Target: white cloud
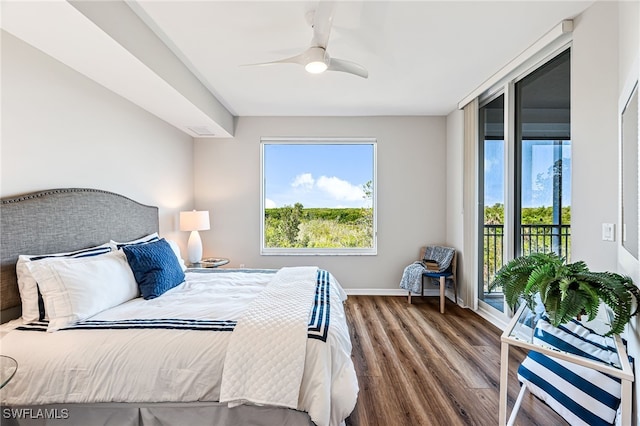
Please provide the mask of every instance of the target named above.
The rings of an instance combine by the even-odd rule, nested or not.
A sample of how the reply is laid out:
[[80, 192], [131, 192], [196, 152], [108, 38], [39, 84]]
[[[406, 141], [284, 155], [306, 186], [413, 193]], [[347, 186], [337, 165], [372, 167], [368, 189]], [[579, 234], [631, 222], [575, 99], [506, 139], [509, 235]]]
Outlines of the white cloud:
[[304, 173], [296, 176], [291, 184], [292, 187], [296, 188], [300, 187], [303, 189], [310, 190], [313, 186], [315, 181], [311, 173]]
[[318, 188], [330, 195], [336, 200], [355, 201], [362, 201], [364, 194], [363, 189], [337, 177], [331, 177], [321, 176], [316, 183]]
[[485, 172], [489, 172], [493, 170], [494, 166], [498, 165], [498, 159], [494, 159], [486, 158], [484, 160], [484, 168]]
[[273, 200], [266, 198], [264, 204], [265, 208], [276, 208], [277, 206], [275, 202]]

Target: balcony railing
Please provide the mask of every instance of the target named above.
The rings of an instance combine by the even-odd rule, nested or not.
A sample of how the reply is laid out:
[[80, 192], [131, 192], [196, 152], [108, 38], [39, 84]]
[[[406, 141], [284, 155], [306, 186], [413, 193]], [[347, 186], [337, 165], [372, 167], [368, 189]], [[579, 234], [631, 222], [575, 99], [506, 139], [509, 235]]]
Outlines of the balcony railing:
[[[541, 225], [521, 225], [521, 234], [520, 241], [521, 255], [526, 255], [536, 252], [555, 252], [569, 261], [570, 257], [571, 240], [570, 225]], [[504, 228], [503, 224], [484, 225], [483, 242], [483, 267], [484, 287], [485, 293], [489, 293], [488, 286], [497, 272], [503, 266], [503, 242]], [[501, 289], [496, 288], [492, 292], [501, 292]]]

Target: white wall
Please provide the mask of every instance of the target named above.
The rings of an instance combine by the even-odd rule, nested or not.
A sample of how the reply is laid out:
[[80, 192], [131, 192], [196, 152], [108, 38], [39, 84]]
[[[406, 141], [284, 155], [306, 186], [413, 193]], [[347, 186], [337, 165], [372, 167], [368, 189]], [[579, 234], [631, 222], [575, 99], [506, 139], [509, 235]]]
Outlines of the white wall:
[[633, 71], [636, 80], [638, 77], [638, 61], [640, 58], [640, 2], [636, 1], [624, 1], [619, 3], [619, 22], [618, 26], [619, 32], [619, 89], [622, 90], [625, 82]]
[[116, 192], [143, 203], [160, 206], [160, 230], [163, 235], [178, 239], [185, 245], [187, 236], [177, 232], [177, 211], [193, 207], [193, 182], [192, 173], [193, 143], [192, 138], [64, 65], [7, 33], [2, 31], [2, 107], [0, 195], [4, 197], [39, 190], [63, 187], [88, 187]]
[[[619, 111], [618, 105], [626, 79], [637, 64], [640, 45], [640, 7], [638, 2], [614, 2], [598, 1], [575, 19], [572, 53], [572, 228], [572, 261], [583, 260], [594, 270], [618, 271], [617, 242], [607, 242], [601, 240], [601, 223], [619, 223], [619, 137], [618, 133]], [[640, 355], [640, 320], [635, 316], [626, 331], [629, 353], [637, 359]], [[640, 424], [637, 407], [637, 393], [634, 389], [634, 423]]]
[[[444, 242], [446, 237], [446, 140], [445, 117], [240, 117], [233, 139], [195, 140], [194, 155], [196, 209], [210, 209], [212, 230], [201, 232], [205, 256], [219, 256], [231, 258], [230, 266], [273, 267], [313, 264], [330, 270], [346, 289], [372, 289], [379, 292], [397, 292], [404, 266], [417, 259], [420, 246], [430, 243]], [[377, 158], [378, 186], [377, 190], [378, 256], [260, 256], [260, 137], [284, 137], [288, 136], [313, 137], [377, 137]], [[430, 188], [428, 197], [424, 189], [427, 184]]]
[[601, 223], [616, 223], [618, 216], [618, 29], [618, 4], [614, 2], [597, 2], [574, 20], [575, 28], [573, 34], [571, 86], [572, 166], [572, 216], [571, 220], [572, 246], [572, 261], [584, 260], [592, 270], [615, 270], [617, 266], [617, 243], [601, 240]]
[[[618, 27], [619, 46], [618, 51], [619, 55], [618, 60], [618, 89], [619, 101], [628, 99], [630, 82], [637, 81], [639, 77], [640, 47], [640, 2], [620, 2], [618, 16], [619, 20]], [[626, 331], [629, 352], [636, 358], [636, 366], [640, 351], [640, 318], [635, 315]], [[636, 284], [640, 285], [637, 281], [639, 268], [638, 261], [629, 256], [625, 250], [620, 248], [618, 261], [621, 268], [619, 272], [630, 275], [636, 279]], [[640, 415], [637, 405], [638, 386], [636, 378], [634, 394], [635, 424], [640, 424]], [[639, 375], [636, 367], [636, 377]], [[629, 261], [634, 262], [630, 265]]]
[[[576, 259], [584, 259], [592, 269], [617, 271], [620, 266], [616, 243], [600, 241], [600, 222], [619, 223], [619, 190], [618, 186], [619, 166], [619, 136], [618, 132], [620, 98], [630, 95], [624, 92], [632, 73], [638, 79], [638, 63], [640, 55], [640, 2], [603, 2], [596, 3], [576, 19], [573, 41], [572, 78], [572, 128], [573, 150], [572, 248]], [[637, 359], [640, 355], [640, 319], [636, 315], [625, 332], [629, 354]], [[637, 380], [634, 384], [634, 424], [640, 424], [640, 414], [637, 407]], [[622, 268], [618, 271], [627, 275], [633, 271]]]

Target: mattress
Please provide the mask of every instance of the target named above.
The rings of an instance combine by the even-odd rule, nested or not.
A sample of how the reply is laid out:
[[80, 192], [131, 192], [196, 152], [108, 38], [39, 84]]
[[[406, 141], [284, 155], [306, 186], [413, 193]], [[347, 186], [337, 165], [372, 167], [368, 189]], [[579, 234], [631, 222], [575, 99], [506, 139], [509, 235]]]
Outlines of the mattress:
[[[264, 294], [275, 275], [274, 270], [212, 270], [186, 272], [185, 282], [154, 299], [135, 298], [60, 331], [48, 332], [44, 323], [25, 324], [19, 319], [1, 327], [0, 353], [17, 359], [19, 367], [14, 377], [0, 392], [1, 403], [7, 406], [39, 406], [48, 404], [151, 403], [198, 403], [219, 401], [228, 347], [238, 323], [251, 305]], [[357, 398], [358, 385], [351, 357], [351, 345], [343, 305], [346, 295], [334, 277], [328, 274], [326, 291], [318, 291], [310, 309], [308, 331], [303, 354], [304, 362], [296, 409], [307, 413], [316, 425], [339, 425], [352, 412]], [[275, 386], [282, 372], [274, 371], [271, 377], [253, 379], [266, 381], [266, 387]], [[274, 345], [288, 337], [275, 331]], [[320, 310], [326, 321], [317, 323]], [[248, 362], [263, 362], [259, 359]]]

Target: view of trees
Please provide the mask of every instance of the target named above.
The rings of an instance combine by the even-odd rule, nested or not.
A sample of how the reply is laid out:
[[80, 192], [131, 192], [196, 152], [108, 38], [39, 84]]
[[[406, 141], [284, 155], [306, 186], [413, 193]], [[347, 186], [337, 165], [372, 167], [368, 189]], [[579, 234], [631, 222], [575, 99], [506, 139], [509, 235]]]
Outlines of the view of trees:
[[372, 208], [304, 208], [302, 204], [297, 203], [293, 206], [265, 209], [265, 246], [277, 248], [365, 248], [372, 247], [373, 225]]
[[[373, 247], [373, 207], [351, 208], [306, 208], [300, 203], [295, 203], [294, 206], [288, 206], [265, 209], [265, 247], [272, 248], [368, 248]], [[364, 200], [372, 200], [372, 182], [370, 181], [363, 185]]]
[[[543, 224], [552, 224], [553, 222], [552, 218], [553, 210], [551, 206], [543, 207], [534, 207], [522, 208], [522, 212], [521, 223], [530, 225]], [[484, 223], [487, 225], [504, 224], [504, 205], [500, 203], [497, 203], [492, 206], [485, 207], [484, 218]], [[571, 216], [571, 206], [566, 206], [562, 208], [562, 224], [570, 224]]]
[[[570, 229], [565, 229], [558, 233], [558, 227], [553, 227], [553, 207], [534, 207], [522, 208], [521, 221], [522, 226], [521, 245], [521, 250], [523, 254], [534, 252], [550, 252], [555, 251], [569, 260], [571, 247]], [[503, 242], [504, 206], [498, 203], [491, 206], [485, 207], [484, 215], [483, 258], [483, 269], [485, 292], [488, 291], [488, 286], [496, 272], [502, 267], [503, 253]], [[562, 207], [561, 221], [566, 228], [571, 224], [571, 206]], [[553, 247], [554, 242], [558, 244], [558, 247]]]

